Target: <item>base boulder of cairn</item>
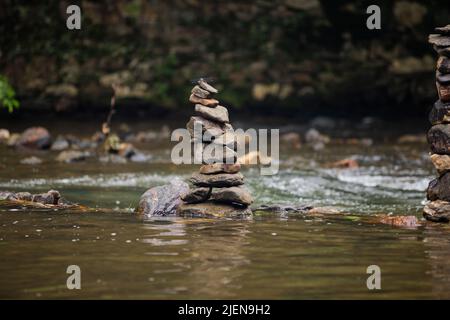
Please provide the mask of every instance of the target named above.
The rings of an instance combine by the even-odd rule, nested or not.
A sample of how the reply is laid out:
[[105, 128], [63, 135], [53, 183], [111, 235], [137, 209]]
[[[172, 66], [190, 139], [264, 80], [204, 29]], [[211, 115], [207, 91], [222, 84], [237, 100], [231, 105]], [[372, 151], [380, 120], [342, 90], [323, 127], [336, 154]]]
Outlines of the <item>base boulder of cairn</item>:
[[241, 217], [251, 215], [252, 213], [251, 209], [247, 207], [241, 206], [235, 206], [227, 204], [219, 204], [211, 201], [207, 201], [202, 203], [191, 204], [185, 203], [179, 206], [177, 210], [177, 215], [184, 217], [216, 218], [220, 218]]
[[[197, 85], [192, 89], [189, 101], [195, 104], [195, 116], [192, 116], [187, 126], [193, 142], [197, 141], [202, 148], [196, 149], [194, 144], [195, 160], [201, 159], [203, 164], [200, 168], [198, 173], [193, 174], [189, 181], [193, 187], [181, 196], [183, 203], [177, 208], [177, 214], [181, 216], [198, 217], [227, 217], [248, 215], [252, 213], [249, 207], [254, 201], [250, 193], [244, 186], [244, 176], [239, 172], [241, 167], [237, 162], [236, 149], [236, 138], [229, 120], [229, 114], [227, 108], [220, 105], [218, 100], [211, 98], [212, 94], [219, 92], [204, 80], [200, 79]], [[194, 132], [194, 125], [201, 125], [201, 131], [204, 135], [200, 141]]]
[[449, 222], [450, 214], [450, 62], [449, 58], [450, 50], [450, 25], [435, 29], [435, 34], [429, 35], [429, 41], [437, 52], [439, 56], [436, 67], [436, 86], [439, 99], [434, 105], [429, 115], [429, 120], [432, 126], [428, 132], [427, 138], [431, 151], [430, 158], [438, 173], [438, 177], [430, 182], [427, 189], [427, 199], [431, 201], [425, 207], [423, 211], [423, 215], [427, 220], [437, 222]]

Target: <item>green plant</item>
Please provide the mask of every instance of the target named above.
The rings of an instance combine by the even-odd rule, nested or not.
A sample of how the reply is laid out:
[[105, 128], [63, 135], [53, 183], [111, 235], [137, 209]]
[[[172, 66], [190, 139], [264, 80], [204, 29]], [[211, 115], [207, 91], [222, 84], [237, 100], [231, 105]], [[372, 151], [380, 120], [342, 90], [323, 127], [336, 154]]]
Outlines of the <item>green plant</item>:
[[0, 107], [4, 107], [7, 108], [10, 113], [13, 112], [14, 108], [18, 108], [19, 107], [19, 103], [17, 99], [15, 97], [15, 91], [4, 76], [0, 75]]

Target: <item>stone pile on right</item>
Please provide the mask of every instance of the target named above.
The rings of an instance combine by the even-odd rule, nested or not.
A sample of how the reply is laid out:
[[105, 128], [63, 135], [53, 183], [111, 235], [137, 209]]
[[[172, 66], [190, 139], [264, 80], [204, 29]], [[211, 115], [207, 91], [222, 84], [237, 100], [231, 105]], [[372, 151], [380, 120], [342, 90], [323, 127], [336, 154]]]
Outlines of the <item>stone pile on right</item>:
[[437, 171], [438, 177], [430, 182], [427, 191], [427, 198], [429, 201], [424, 208], [423, 213], [424, 217], [428, 220], [436, 222], [450, 222], [450, 24], [444, 27], [436, 28], [434, 34], [429, 35], [429, 41], [433, 46], [439, 57], [437, 61], [436, 80], [436, 86], [439, 98], [435, 103], [429, 115], [429, 119], [432, 126], [427, 135], [427, 139], [431, 149], [431, 160]]

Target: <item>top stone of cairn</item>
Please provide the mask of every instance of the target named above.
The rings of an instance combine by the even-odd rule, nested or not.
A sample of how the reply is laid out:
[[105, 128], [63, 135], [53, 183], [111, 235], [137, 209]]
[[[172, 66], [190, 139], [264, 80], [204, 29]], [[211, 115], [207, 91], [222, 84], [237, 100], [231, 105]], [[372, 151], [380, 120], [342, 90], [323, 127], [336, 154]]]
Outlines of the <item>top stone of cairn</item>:
[[199, 84], [200, 88], [205, 90], [209, 92], [214, 94], [218, 93], [218, 90], [209, 84], [202, 78], [201, 77], [198, 81], [198, 86]]

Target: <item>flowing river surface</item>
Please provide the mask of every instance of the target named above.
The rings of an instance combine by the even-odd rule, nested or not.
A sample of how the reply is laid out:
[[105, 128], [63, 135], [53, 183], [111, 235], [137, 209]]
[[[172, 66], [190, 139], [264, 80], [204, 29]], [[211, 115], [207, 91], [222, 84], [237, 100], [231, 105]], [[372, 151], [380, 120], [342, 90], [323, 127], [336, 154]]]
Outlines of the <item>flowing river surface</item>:
[[[427, 185], [434, 175], [425, 143], [399, 144], [391, 137], [376, 138], [371, 146], [331, 143], [319, 152], [305, 145], [297, 150], [287, 146], [281, 147], [280, 170], [276, 176], [260, 176], [258, 166], [243, 169], [247, 185], [256, 199], [255, 205], [270, 204], [308, 205], [334, 208], [349, 214], [317, 216], [271, 212], [258, 212], [250, 219], [193, 219], [170, 217], [139, 218], [133, 212], [141, 194], [150, 187], [164, 184], [174, 179], [187, 179], [196, 167], [170, 164], [170, 144], [166, 141], [137, 145], [149, 158], [144, 163], [104, 164], [94, 159], [72, 164], [62, 164], [55, 161], [57, 151], [37, 152], [16, 151], [0, 144], [0, 190], [42, 192], [57, 188], [67, 200], [99, 209], [89, 213], [55, 210], [0, 207], [0, 298], [68, 298], [183, 299], [220, 298], [271, 299], [450, 298], [450, 228], [446, 225], [426, 223], [416, 228], [403, 228], [372, 222], [367, 219], [378, 214], [415, 215], [420, 219]], [[79, 265], [82, 273], [82, 290], [68, 290], [66, 285], [68, 265]], [[382, 290], [368, 290], [366, 268], [377, 264], [381, 269]], [[357, 169], [330, 169], [324, 164], [344, 158], [356, 159], [360, 165]], [[93, 133], [81, 126], [61, 124], [50, 131], [87, 132], [86, 136]], [[19, 164], [19, 160], [34, 154], [44, 161], [38, 165]]]

